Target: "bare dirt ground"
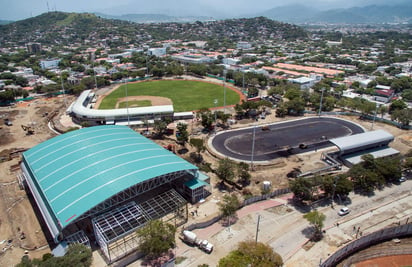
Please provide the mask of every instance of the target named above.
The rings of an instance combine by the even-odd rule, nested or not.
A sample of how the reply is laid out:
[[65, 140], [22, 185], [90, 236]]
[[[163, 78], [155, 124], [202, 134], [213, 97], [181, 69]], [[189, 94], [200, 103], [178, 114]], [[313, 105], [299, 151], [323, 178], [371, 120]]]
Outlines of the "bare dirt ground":
[[[398, 266], [408, 266], [412, 261], [412, 256], [410, 253], [409, 255], [401, 254], [399, 253], [406, 252], [410, 252], [412, 247], [412, 238], [407, 238], [403, 239], [397, 239], [396, 242], [393, 240], [382, 243], [371, 247], [361, 251], [353, 255], [342, 263], [337, 266], [341, 267], [345, 264], [352, 263], [352, 266], [357, 267], [375, 267]], [[385, 256], [379, 256], [382, 255], [387, 255], [391, 253], [398, 253], [401, 255]], [[361, 260], [366, 258], [371, 257], [373, 258], [366, 260]]]
[[[22, 151], [30, 148], [37, 144], [47, 140], [56, 135], [48, 128], [48, 120], [52, 118], [55, 111], [64, 112], [65, 108], [64, 102], [62, 98], [47, 98], [18, 104], [12, 107], [0, 107], [0, 160], [0, 266], [13, 266], [19, 262], [21, 258], [25, 253], [32, 257], [40, 258], [44, 254], [50, 251], [41, 226], [27, 194], [25, 190], [20, 187], [18, 181], [17, 176], [20, 170], [19, 167], [20, 158], [19, 153], [13, 153], [16, 151]], [[27, 135], [22, 126], [26, 127], [30, 127], [34, 134]], [[7, 126], [2, 122], [6, 117], [14, 124], [11, 126]]]
[[[20, 160], [19, 154], [13, 151], [28, 149], [57, 135], [48, 128], [48, 121], [52, 119], [58, 127], [65, 128], [62, 118], [67, 106], [65, 103], [70, 103], [74, 99], [51, 98], [49, 99], [41, 99], [26, 103], [22, 103], [13, 107], [0, 107], [0, 234], [0, 266], [12, 266], [18, 263], [26, 251], [31, 258], [39, 258], [44, 254], [50, 252], [42, 227], [25, 191], [19, 187], [17, 175], [20, 170], [18, 165]], [[252, 183], [250, 189], [254, 194], [260, 194], [262, 181], [271, 181], [273, 189], [287, 187], [288, 183], [286, 175], [295, 168], [299, 168], [303, 171], [315, 169], [325, 165], [320, 159], [320, 151], [278, 159], [266, 166], [257, 166], [256, 170], [252, 172]], [[190, 210], [198, 210], [199, 216], [190, 219], [189, 223], [203, 221], [216, 215], [218, 211], [217, 203], [221, 200], [222, 193], [216, 189], [219, 180], [211, 173], [212, 195], [203, 204], [191, 206]], [[409, 131], [402, 130], [385, 124], [375, 123], [373, 129], [384, 129], [395, 136], [395, 140], [390, 146], [404, 153], [412, 148], [412, 137]], [[197, 134], [201, 127], [198, 121], [188, 121], [189, 130], [197, 133], [193, 137], [207, 139], [207, 135]], [[360, 120], [356, 117], [341, 117], [355, 122], [369, 130], [372, 122]], [[205, 160], [216, 167], [219, 160], [206, 151], [203, 155]], [[272, 114], [258, 122], [263, 124], [295, 118], [278, 119]], [[230, 127], [237, 128], [251, 125], [252, 121], [242, 121]], [[154, 140], [163, 146], [174, 142], [173, 138], [162, 140]], [[35, 132], [31, 135], [27, 135], [20, 125], [29, 126]], [[13, 126], [7, 126], [2, 122], [6, 117], [13, 122]], [[187, 158], [193, 149], [189, 145], [185, 145], [190, 151], [180, 156]], [[151, 101], [166, 101], [160, 99]], [[110, 87], [106, 92], [110, 91]]]
[[[173, 104], [171, 99], [165, 97], [153, 96], [127, 96], [129, 97], [118, 98], [116, 105], [116, 108], [118, 108], [120, 104], [128, 101], [137, 101], [146, 100], [150, 101], [150, 102], [152, 106], [171, 105]], [[136, 107], [138, 106], [132, 105], [128, 106], [131, 107]]]

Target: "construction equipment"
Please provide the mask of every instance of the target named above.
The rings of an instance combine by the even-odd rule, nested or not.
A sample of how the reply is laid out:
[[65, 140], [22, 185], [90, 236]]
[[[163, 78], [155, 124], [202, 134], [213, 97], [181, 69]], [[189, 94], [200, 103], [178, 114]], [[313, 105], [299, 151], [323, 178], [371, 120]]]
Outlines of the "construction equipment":
[[4, 121], [5, 125], [10, 126], [14, 125], [13, 124], [8, 118], [5, 118]]
[[30, 135], [34, 134], [34, 131], [31, 126], [21, 125], [22, 129], [26, 132], [26, 135]]
[[196, 234], [195, 233], [190, 231], [185, 230], [181, 233], [180, 237], [183, 241], [190, 245], [196, 246], [198, 247], [205, 252], [210, 254], [213, 250], [213, 244], [212, 244], [206, 240], [198, 239]]

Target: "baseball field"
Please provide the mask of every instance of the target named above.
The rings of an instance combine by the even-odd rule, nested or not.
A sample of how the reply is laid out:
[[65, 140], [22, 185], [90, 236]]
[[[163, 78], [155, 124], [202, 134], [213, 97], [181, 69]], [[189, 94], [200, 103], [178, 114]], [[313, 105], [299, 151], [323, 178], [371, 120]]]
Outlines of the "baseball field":
[[[157, 97], [168, 98], [173, 105], [175, 112], [193, 111], [205, 108], [210, 108], [234, 105], [240, 102], [242, 96], [240, 92], [229, 86], [225, 86], [209, 82], [181, 80], [160, 80], [158, 81], [151, 81], [131, 83], [122, 85], [117, 88], [104, 97], [99, 105], [99, 109], [113, 109], [121, 107], [125, 107], [124, 103], [119, 105], [119, 101], [123, 102], [128, 99], [132, 101], [138, 96], [140, 97], [139, 101], [146, 106], [154, 105], [153, 103], [141, 102], [146, 95], [149, 102], [151, 97]], [[138, 103], [132, 106], [139, 106]]]

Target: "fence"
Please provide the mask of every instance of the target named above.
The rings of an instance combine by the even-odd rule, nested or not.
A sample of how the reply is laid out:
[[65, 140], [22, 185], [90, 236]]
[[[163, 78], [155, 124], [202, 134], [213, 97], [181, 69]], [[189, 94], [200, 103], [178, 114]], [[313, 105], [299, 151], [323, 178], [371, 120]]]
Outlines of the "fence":
[[412, 236], [412, 224], [406, 224], [396, 227], [386, 228], [370, 234], [350, 243], [335, 253], [319, 266], [324, 267], [335, 266], [342, 261], [347, 258], [354, 253], [367, 248], [371, 246], [390, 240], [394, 238], [402, 238]]
[[[259, 196], [255, 196], [247, 199], [241, 204], [240, 208], [251, 204], [277, 196], [281, 195], [292, 192], [289, 188], [285, 188], [283, 189], [278, 189], [270, 193], [263, 195]], [[192, 230], [205, 228], [217, 222], [221, 219], [222, 219], [222, 215], [220, 214], [215, 217], [207, 221], [198, 223], [192, 224], [184, 228], [187, 230], [192, 231]]]

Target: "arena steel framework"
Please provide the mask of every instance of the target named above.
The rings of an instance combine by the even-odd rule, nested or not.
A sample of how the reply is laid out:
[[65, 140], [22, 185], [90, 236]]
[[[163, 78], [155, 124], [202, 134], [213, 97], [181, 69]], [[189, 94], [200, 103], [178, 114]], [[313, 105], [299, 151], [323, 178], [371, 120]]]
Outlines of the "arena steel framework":
[[[70, 237], [80, 236], [81, 243], [87, 243], [81, 231], [85, 231], [88, 236], [97, 241], [109, 262], [116, 260], [136, 249], [136, 238], [133, 234], [137, 228], [141, 227], [149, 220], [161, 218], [165, 220], [174, 219], [174, 223], [178, 224], [187, 219], [186, 200], [176, 191], [185, 192], [184, 183], [201, 178], [197, 167], [191, 164], [129, 128], [125, 126], [107, 125], [81, 129], [58, 136], [44, 142], [23, 153], [21, 167], [26, 184], [31, 191], [53, 239], [56, 244]], [[94, 230], [91, 234], [85, 226], [89, 226]]]

